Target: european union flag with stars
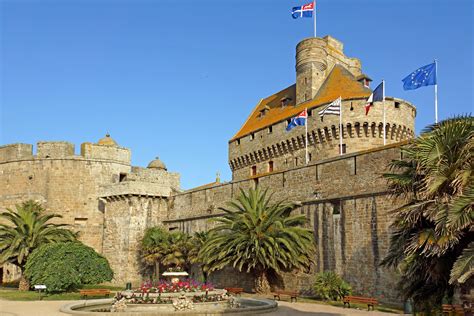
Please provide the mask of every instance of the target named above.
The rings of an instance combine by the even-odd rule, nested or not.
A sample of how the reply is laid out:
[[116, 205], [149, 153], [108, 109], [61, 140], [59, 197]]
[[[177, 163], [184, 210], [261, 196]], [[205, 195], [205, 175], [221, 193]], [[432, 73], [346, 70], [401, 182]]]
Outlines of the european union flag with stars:
[[436, 71], [436, 61], [434, 63], [421, 67], [413, 72], [403, 79], [403, 86], [404, 90], [413, 90], [419, 88], [423, 86], [433, 85], [437, 84]]

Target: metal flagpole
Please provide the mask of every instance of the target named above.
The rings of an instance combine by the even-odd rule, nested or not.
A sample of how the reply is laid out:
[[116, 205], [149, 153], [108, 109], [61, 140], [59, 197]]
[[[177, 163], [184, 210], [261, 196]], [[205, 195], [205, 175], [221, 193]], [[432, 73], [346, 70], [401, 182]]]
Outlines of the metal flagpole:
[[438, 94], [437, 77], [437, 61], [436, 59], [434, 60], [435, 64], [435, 78], [436, 82], [434, 87], [435, 99], [435, 123], [438, 123]]
[[340, 95], [339, 99], [339, 103], [340, 111], [339, 120], [340, 136], [339, 134], [340, 142], [340, 155], [344, 154], [343, 153], [343, 143], [342, 138], [343, 134], [342, 125], [342, 115], [343, 111], [342, 106], [342, 100]]
[[305, 122], [305, 156], [306, 164], [308, 164], [308, 131], [307, 126], [308, 128], [308, 115], [307, 108], [305, 108], [306, 117]]
[[383, 100], [382, 98], [383, 106], [383, 144], [386, 145], [386, 113], [385, 96], [385, 82], [386, 81], [382, 80]]
[[313, 16], [314, 24], [314, 37], [316, 37], [316, 1], [314, 0], [313, 3], [313, 12], [314, 18]]

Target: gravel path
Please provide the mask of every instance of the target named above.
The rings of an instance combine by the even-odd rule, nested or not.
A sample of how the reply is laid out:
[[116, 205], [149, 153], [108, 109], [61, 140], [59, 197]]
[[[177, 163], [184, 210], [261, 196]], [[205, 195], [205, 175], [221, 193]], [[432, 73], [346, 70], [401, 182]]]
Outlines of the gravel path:
[[[278, 311], [264, 315], [275, 316], [329, 316], [352, 315], [389, 316], [388, 315], [394, 316], [395, 314], [372, 311], [370, 312], [362, 310], [352, 309], [344, 309], [339, 307], [324, 305], [309, 303], [293, 303], [282, 301], [280, 301]], [[71, 301], [12, 301], [0, 300], [0, 316], [62, 316], [69, 315], [59, 312], [60, 306], [73, 302]]]

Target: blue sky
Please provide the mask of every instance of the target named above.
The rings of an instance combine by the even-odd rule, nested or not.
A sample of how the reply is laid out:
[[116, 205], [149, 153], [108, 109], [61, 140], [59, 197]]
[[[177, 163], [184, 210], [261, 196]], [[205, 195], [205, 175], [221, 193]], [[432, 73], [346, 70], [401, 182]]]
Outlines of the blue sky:
[[[75, 143], [77, 153], [82, 142], [94, 142], [109, 132], [121, 146], [132, 148], [132, 164], [144, 166], [157, 155], [167, 164], [169, 170], [181, 173], [183, 189], [214, 181], [216, 171], [220, 171], [223, 180], [231, 180], [231, 174], [227, 162], [227, 145], [259, 100], [295, 82], [294, 62], [295, 46], [301, 39], [312, 36], [312, 19], [291, 19], [290, 8], [307, 2], [292, 0], [165, 1], [151, 0], [35, 0], [0, 0], [0, 145], [19, 142], [36, 144], [39, 140], [63, 140]], [[473, 0], [319, 0], [317, 4], [318, 36], [332, 35], [343, 42], [346, 55], [360, 58], [365, 72], [377, 83], [384, 78], [387, 82], [386, 95], [404, 98], [418, 107], [417, 131], [434, 121], [433, 86], [411, 91], [402, 91], [401, 79], [417, 68], [438, 59], [439, 115], [441, 119], [458, 114], [473, 112]]]

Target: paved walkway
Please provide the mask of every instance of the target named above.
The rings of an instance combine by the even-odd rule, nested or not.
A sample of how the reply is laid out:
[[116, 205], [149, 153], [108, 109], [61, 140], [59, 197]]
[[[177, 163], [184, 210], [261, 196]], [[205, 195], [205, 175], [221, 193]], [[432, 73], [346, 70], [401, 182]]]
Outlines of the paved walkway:
[[[354, 309], [345, 309], [338, 307], [309, 303], [293, 303], [280, 301], [278, 311], [264, 315], [275, 316], [334, 316], [347, 315], [394, 316], [395, 314], [372, 311], [371, 312]], [[59, 312], [60, 306], [73, 302], [71, 301], [12, 301], [0, 300], [0, 316], [65, 316], [69, 314]]]

